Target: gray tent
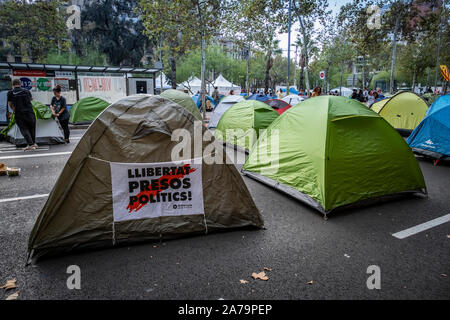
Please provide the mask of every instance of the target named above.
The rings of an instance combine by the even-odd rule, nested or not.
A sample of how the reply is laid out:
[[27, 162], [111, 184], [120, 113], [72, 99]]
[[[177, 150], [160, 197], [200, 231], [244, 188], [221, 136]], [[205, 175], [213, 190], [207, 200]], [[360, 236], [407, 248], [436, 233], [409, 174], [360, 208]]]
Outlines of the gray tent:
[[[170, 138], [175, 129], [185, 129], [193, 136], [194, 128], [212, 137], [211, 133], [192, 114], [176, 103], [158, 96], [136, 95], [119, 100], [104, 111], [91, 125], [73, 152], [38, 217], [29, 239], [29, 257], [34, 260], [42, 256], [66, 252], [76, 249], [108, 247], [140, 241], [165, 239], [190, 234], [203, 234], [216, 230], [250, 226], [263, 227], [263, 220], [238, 171], [222, 150], [213, 154], [210, 149], [211, 142], [202, 142], [202, 153], [199, 164], [185, 165], [177, 169], [172, 158], [172, 151], [179, 144]], [[162, 200], [164, 184], [170, 184], [170, 188], [176, 189], [182, 183], [185, 190], [193, 189], [183, 201], [183, 191], [175, 197], [176, 192]], [[224, 164], [209, 163], [208, 159], [218, 154]], [[192, 161], [195, 149], [192, 144], [191, 155], [183, 155], [182, 161]], [[132, 192], [140, 185], [141, 192], [135, 196]], [[184, 179], [192, 171], [191, 182]], [[156, 177], [152, 181], [149, 176]]]
[[[47, 145], [54, 144], [61, 144], [65, 143], [64, 136], [62, 131], [59, 127], [56, 121], [52, 119], [36, 119], [36, 142], [39, 146], [41, 144]], [[11, 143], [17, 146], [23, 146], [27, 144], [25, 139], [21, 133], [17, 125], [13, 124], [6, 136], [6, 140]]]
[[214, 111], [209, 122], [208, 128], [216, 128], [220, 119], [225, 112], [232, 106], [237, 103], [245, 100], [246, 99], [242, 96], [238, 95], [231, 95], [223, 98], [214, 110]]

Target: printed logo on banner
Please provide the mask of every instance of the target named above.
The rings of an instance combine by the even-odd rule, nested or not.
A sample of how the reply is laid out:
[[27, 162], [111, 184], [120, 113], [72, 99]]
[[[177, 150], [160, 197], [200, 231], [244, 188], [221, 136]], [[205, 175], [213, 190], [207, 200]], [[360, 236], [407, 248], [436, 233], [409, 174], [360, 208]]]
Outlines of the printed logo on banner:
[[180, 162], [152, 163], [110, 163], [111, 173], [113, 204], [114, 222], [149, 218], [154, 218], [162, 216], [204, 215], [202, 179], [202, 164], [192, 160]]
[[36, 80], [37, 84], [37, 88], [42, 91], [48, 91], [51, 87], [51, 81], [45, 78], [40, 78]]
[[31, 90], [32, 88], [32, 80], [26, 77], [21, 77], [20, 79], [21, 83], [21, 87], [27, 90]]

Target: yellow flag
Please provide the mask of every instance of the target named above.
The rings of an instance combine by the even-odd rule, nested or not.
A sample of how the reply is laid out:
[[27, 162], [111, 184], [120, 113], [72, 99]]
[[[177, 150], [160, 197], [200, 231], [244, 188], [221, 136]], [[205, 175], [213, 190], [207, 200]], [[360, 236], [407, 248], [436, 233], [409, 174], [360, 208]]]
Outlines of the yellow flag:
[[443, 77], [445, 81], [450, 81], [450, 74], [447, 66], [445, 65], [440, 65], [441, 72]]

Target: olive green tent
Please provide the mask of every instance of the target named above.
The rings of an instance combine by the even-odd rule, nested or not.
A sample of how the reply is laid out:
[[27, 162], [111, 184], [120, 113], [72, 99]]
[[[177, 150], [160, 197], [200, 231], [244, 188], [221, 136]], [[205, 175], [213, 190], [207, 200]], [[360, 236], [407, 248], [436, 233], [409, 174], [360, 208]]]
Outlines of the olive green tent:
[[[36, 144], [60, 144], [65, 143], [64, 137], [62, 132], [56, 121], [52, 117], [51, 111], [49, 107], [37, 101], [32, 101], [33, 108], [36, 118]], [[15, 115], [13, 114], [7, 127], [0, 132], [4, 135], [7, 141], [18, 146], [25, 146], [27, 143], [15, 122]]]
[[252, 149], [243, 169], [245, 174], [289, 194], [326, 214], [336, 208], [393, 194], [408, 192], [426, 192], [424, 179], [416, 159], [403, 138], [381, 117], [356, 100], [331, 96], [321, 96], [306, 100], [300, 105], [294, 106], [273, 122]]
[[110, 105], [110, 103], [106, 101], [99, 98], [93, 97], [87, 97], [80, 100], [71, 107], [70, 112], [70, 122], [74, 124], [85, 124], [90, 123], [96, 119], [100, 113]]
[[274, 109], [265, 103], [255, 100], [245, 100], [235, 104], [226, 111], [220, 119], [215, 132], [215, 135], [218, 139], [244, 149], [249, 150], [259, 137], [260, 131], [266, 129], [279, 115]]
[[202, 120], [202, 116], [198, 109], [195, 105], [191, 97], [187, 94], [178, 90], [173, 89], [169, 89], [161, 93], [160, 96], [167, 99], [179, 104], [193, 114], [198, 120]]
[[[263, 227], [263, 220], [240, 174], [224, 152], [222, 144], [214, 141], [216, 148], [211, 148], [212, 133], [189, 112], [176, 103], [160, 97], [140, 94], [124, 98], [111, 105], [93, 122], [73, 151], [37, 219], [29, 239], [29, 255], [33, 258], [70, 251], [75, 249], [107, 247], [140, 241], [166, 239], [186, 235], [247, 226]], [[172, 133], [182, 127], [193, 137], [196, 130], [199, 137], [210, 135], [206, 141], [202, 140], [201, 149], [193, 142], [181, 155], [177, 151], [180, 142], [172, 141]], [[173, 159], [174, 155], [181, 157]]]
[[402, 133], [409, 133], [416, 128], [418, 124], [422, 121], [426, 114], [428, 107], [427, 103], [419, 96], [413, 92], [403, 91], [388, 99], [384, 99], [375, 103], [371, 106], [371, 110], [375, 111], [382, 117], [388, 121], [391, 125]]

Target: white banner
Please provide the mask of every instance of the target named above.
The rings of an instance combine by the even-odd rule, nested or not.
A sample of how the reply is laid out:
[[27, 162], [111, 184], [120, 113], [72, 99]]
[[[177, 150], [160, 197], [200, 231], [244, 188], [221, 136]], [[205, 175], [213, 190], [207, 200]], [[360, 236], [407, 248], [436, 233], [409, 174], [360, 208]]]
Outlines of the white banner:
[[110, 163], [111, 173], [113, 204], [114, 222], [166, 216], [197, 215], [204, 214], [202, 179], [202, 166], [201, 161], [190, 160], [179, 162], [153, 163]]

